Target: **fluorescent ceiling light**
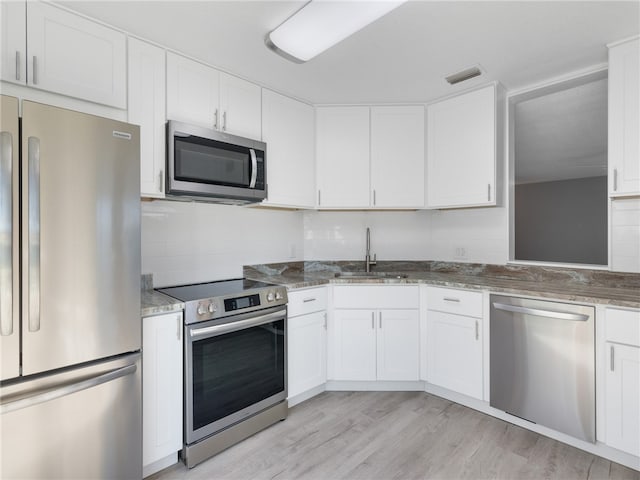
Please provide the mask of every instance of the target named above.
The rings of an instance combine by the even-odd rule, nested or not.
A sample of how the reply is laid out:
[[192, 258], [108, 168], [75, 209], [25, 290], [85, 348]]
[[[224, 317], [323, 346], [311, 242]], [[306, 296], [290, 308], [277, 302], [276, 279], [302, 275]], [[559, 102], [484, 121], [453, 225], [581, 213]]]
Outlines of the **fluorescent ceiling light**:
[[311, 0], [298, 11], [268, 35], [266, 39], [267, 46], [283, 56], [298, 63], [307, 61], [393, 10], [407, 0], [400, 0], [392, 1], [378, 0]]

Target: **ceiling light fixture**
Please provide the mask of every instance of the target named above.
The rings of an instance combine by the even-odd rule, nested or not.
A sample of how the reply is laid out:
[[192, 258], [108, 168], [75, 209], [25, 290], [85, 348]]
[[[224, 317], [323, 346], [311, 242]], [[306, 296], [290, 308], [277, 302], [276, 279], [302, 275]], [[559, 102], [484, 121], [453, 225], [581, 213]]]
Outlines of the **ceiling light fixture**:
[[268, 47], [284, 57], [297, 63], [306, 62], [399, 6], [407, 0], [388, 1], [384, 0], [349, 0], [345, 1], [327, 0], [311, 0], [274, 30], [267, 35], [265, 42]]

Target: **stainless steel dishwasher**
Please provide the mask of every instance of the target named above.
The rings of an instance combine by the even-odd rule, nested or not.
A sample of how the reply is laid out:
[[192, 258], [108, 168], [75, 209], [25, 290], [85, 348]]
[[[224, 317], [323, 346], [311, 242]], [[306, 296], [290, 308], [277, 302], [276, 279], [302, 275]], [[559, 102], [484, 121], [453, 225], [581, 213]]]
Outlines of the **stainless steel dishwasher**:
[[590, 442], [595, 442], [595, 359], [594, 336], [594, 307], [504, 296], [491, 295], [490, 340], [490, 405], [513, 415]]

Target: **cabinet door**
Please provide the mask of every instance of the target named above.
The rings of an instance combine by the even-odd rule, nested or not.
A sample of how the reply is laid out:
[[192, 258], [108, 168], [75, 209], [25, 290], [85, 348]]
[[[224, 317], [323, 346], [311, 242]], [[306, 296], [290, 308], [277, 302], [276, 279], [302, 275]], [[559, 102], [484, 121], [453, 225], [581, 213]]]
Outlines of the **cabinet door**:
[[261, 138], [261, 88], [257, 85], [225, 73], [220, 72], [220, 105], [221, 117], [220, 130], [228, 133], [258, 140]]
[[0, 2], [0, 79], [10, 82], [24, 84], [26, 83], [26, 2], [11, 1], [9, 2]]
[[317, 205], [322, 208], [361, 208], [370, 206], [369, 157], [369, 107], [319, 107], [316, 111], [317, 155], [317, 180], [318, 192]]
[[424, 208], [425, 164], [424, 146], [425, 140], [424, 120], [425, 116], [424, 107], [420, 106], [386, 107], [371, 107], [371, 172], [372, 206], [380, 208]]
[[128, 54], [129, 69], [128, 92], [129, 97], [128, 122], [140, 125], [141, 196], [146, 197], [164, 197], [165, 133], [165, 100], [166, 96], [165, 75], [165, 53], [163, 49], [130, 37]]
[[292, 397], [326, 383], [326, 312], [317, 312], [288, 319], [288, 396]]
[[27, 2], [27, 40], [29, 60], [28, 83], [34, 87], [119, 108], [126, 109], [126, 36], [122, 33], [42, 2]]
[[315, 200], [315, 116], [313, 107], [265, 89], [262, 91], [262, 125], [263, 141], [267, 143], [267, 154], [268, 162], [267, 175], [268, 193], [267, 204], [297, 207], [314, 207]]
[[146, 466], [175, 453], [182, 448], [182, 395], [183, 387], [182, 312], [143, 318], [143, 465]]
[[335, 356], [334, 361], [334, 379], [358, 381], [376, 380], [376, 345], [375, 312], [370, 310], [334, 310], [334, 332], [332, 332], [333, 352]]
[[213, 68], [173, 53], [167, 51], [167, 118], [171, 120], [177, 120], [210, 128], [219, 128], [220, 123], [219, 98], [219, 72]]
[[496, 104], [495, 85], [487, 87], [427, 106], [427, 206], [432, 208], [495, 205], [496, 129]]
[[378, 312], [377, 349], [377, 380], [415, 381], [419, 380], [419, 310], [382, 310]]
[[428, 382], [478, 399], [483, 399], [483, 382], [481, 326], [480, 319], [429, 310], [427, 316], [428, 366], [427, 364]]
[[606, 431], [606, 443], [610, 446], [640, 457], [640, 348], [606, 342], [607, 351], [606, 386], [606, 417], [605, 421]]
[[609, 109], [608, 152], [610, 196], [640, 195], [640, 87], [640, 38], [609, 48]]

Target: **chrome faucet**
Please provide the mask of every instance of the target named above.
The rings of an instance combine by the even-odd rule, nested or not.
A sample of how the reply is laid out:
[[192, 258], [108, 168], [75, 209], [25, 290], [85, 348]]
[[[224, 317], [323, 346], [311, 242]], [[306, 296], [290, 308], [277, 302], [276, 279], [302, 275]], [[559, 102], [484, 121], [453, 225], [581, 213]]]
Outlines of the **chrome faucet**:
[[366, 232], [366, 245], [365, 266], [365, 270], [367, 273], [371, 272], [371, 266], [372, 266], [377, 264], [376, 255], [374, 253], [373, 260], [371, 260], [370, 249], [370, 229], [371, 228], [367, 227]]

